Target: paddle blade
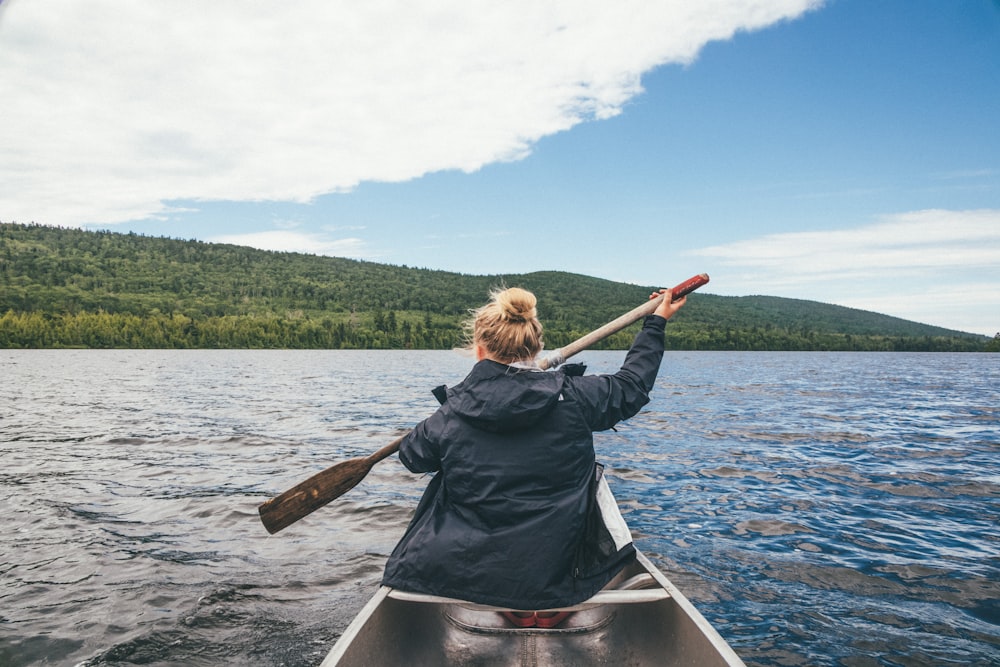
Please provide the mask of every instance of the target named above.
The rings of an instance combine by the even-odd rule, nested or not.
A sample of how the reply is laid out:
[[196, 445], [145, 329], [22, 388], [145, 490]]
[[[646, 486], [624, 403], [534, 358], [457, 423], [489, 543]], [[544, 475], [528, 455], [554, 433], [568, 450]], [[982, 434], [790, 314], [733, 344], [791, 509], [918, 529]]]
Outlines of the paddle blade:
[[354, 487], [368, 474], [375, 462], [371, 457], [359, 457], [336, 464], [316, 474], [281, 494], [261, 504], [258, 509], [262, 523], [270, 534], [274, 534], [339, 497]]

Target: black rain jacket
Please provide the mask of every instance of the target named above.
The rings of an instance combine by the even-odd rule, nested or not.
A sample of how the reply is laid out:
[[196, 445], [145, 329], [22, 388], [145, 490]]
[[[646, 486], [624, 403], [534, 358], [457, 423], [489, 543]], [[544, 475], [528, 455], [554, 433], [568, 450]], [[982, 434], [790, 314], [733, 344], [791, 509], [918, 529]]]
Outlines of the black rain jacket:
[[483, 604], [530, 610], [573, 605], [588, 598], [605, 586], [635, 553], [631, 543], [619, 550], [600, 543], [593, 530], [595, 475], [601, 468], [595, 461], [592, 432], [607, 429], [637, 413], [647, 402], [663, 356], [665, 319], [649, 315], [620, 368], [614, 375], [575, 375], [567, 369], [544, 372], [513, 367], [488, 360], [478, 362], [463, 382], [447, 390], [446, 399], [434, 414], [417, 425], [400, 443], [399, 458], [411, 472], [437, 472], [427, 487], [407, 531], [388, 559], [382, 584], [398, 589], [456, 598]]

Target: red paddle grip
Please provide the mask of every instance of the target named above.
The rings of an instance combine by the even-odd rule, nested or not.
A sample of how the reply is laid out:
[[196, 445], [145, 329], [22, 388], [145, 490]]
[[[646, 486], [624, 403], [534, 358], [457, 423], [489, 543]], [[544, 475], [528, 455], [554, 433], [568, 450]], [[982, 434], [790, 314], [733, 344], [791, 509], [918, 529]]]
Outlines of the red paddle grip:
[[672, 301], [678, 300], [709, 282], [709, 276], [705, 272], [692, 277], [676, 286], [671, 290], [672, 296]]

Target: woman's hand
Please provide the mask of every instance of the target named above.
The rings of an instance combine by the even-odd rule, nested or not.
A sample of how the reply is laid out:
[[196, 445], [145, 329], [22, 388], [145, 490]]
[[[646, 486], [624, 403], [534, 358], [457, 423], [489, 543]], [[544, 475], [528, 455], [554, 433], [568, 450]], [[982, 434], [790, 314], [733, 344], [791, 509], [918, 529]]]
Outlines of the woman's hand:
[[672, 294], [670, 289], [661, 289], [651, 294], [649, 298], [654, 299], [661, 295], [665, 295], [662, 302], [659, 304], [653, 314], [660, 316], [668, 320], [686, 303], [686, 296], [676, 301], [672, 301]]

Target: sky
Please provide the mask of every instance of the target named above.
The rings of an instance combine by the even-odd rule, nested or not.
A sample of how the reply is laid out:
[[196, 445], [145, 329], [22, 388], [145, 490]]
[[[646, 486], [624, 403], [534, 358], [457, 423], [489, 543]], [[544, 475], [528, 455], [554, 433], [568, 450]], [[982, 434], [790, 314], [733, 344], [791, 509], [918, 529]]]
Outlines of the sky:
[[761, 294], [833, 303], [988, 336], [1000, 333], [1000, 0], [504, 0], [344, 1], [178, 0], [0, 0], [0, 220], [203, 240], [482, 275], [555, 270], [666, 288], [698, 272], [712, 275], [705, 292], [733, 296]]

